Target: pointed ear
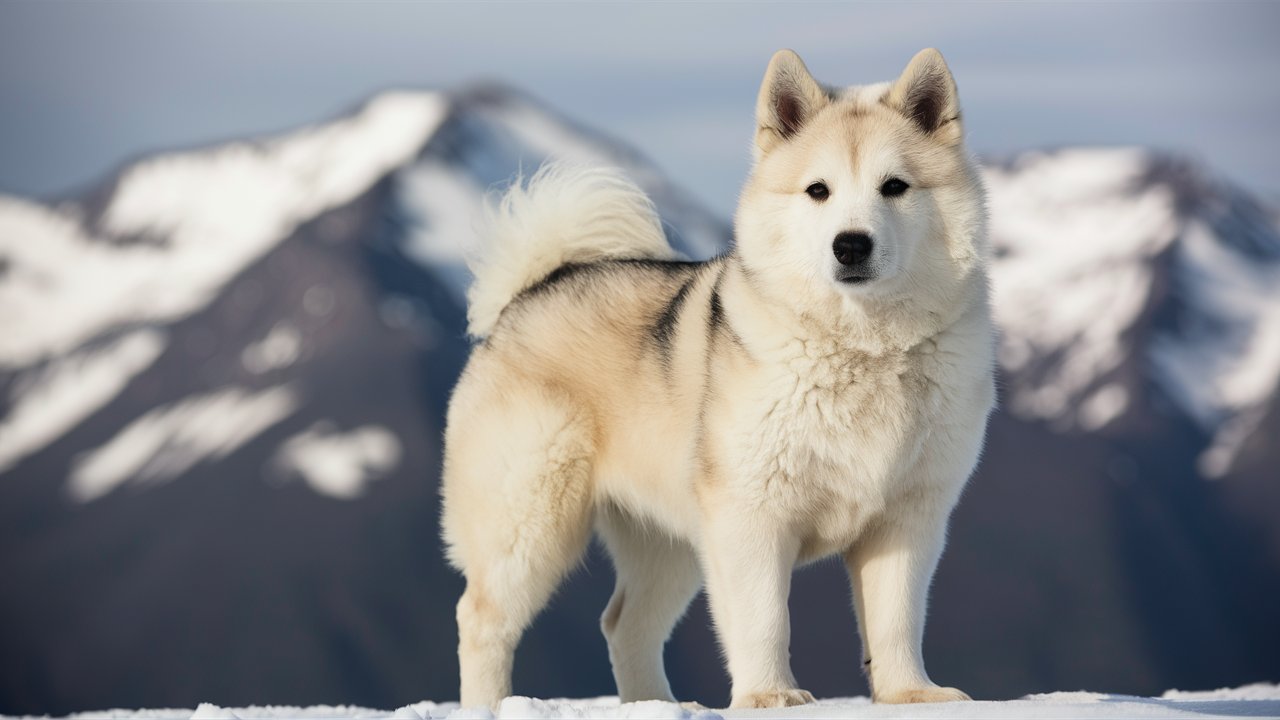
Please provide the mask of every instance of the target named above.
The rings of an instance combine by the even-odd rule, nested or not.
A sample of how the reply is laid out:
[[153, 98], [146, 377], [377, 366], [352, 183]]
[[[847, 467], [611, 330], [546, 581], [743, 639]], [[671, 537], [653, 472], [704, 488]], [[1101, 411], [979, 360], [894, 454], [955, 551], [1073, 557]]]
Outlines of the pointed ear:
[[960, 114], [957, 90], [954, 80], [941, 54], [936, 49], [930, 48], [921, 51], [912, 59], [902, 74], [892, 85], [884, 102], [910, 119], [923, 131], [949, 143], [961, 140]]
[[798, 55], [790, 50], [784, 49], [775, 53], [768, 67], [759, 93], [756, 112], [757, 124], [755, 142], [757, 159], [783, 141], [795, 135], [812, 116], [829, 102], [828, 95], [813, 78]]

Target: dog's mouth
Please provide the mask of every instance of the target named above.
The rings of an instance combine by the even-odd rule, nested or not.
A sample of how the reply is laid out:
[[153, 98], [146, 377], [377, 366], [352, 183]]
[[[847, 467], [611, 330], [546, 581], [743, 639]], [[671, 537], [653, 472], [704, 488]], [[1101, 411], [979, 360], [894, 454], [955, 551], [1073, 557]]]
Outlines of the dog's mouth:
[[836, 278], [841, 284], [852, 285], [863, 284], [872, 280], [875, 276], [871, 274], [845, 271], [837, 274]]

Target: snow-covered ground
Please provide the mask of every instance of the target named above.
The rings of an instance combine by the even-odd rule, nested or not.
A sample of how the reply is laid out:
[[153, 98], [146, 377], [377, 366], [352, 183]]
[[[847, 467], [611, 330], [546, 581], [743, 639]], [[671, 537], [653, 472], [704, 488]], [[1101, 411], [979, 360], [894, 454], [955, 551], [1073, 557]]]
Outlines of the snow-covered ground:
[[1237, 688], [1198, 692], [1173, 690], [1152, 698], [1085, 692], [1063, 692], [1033, 695], [1018, 700], [914, 705], [874, 705], [865, 697], [829, 699], [808, 705], [778, 710], [725, 710], [693, 709], [660, 701], [620, 704], [616, 698], [542, 700], [516, 696], [505, 699], [496, 716], [484, 711], [460, 710], [456, 703], [419, 702], [390, 712], [349, 706], [223, 708], [206, 702], [195, 709], [115, 710], [72, 715], [77, 720], [105, 718], [188, 718], [204, 720], [245, 720], [251, 718], [392, 718], [399, 720], [506, 718], [536, 719], [589, 718], [664, 720], [710, 720], [738, 718], [979, 718], [1015, 719], [1046, 718], [1203, 718], [1280, 717], [1280, 685], [1256, 684]]

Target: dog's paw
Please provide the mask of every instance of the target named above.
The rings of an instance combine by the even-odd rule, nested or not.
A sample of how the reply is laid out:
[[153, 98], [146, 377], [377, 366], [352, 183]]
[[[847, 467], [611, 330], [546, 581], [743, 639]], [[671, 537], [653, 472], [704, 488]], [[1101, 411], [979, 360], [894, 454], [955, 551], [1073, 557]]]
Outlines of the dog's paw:
[[684, 701], [677, 703], [681, 708], [692, 714], [696, 714], [702, 712], [710, 710], [711, 709], [695, 701]]
[[955, 688], [932, 686], [897, 691], [876, 697], [874, 702], [888, 704], [935, 703], [965, 701], [972, 700], [966, 693]]
[[786, 689], [774, 691], [751, 693], [735, 698], [729, 707], [734, 709], [749, 708], [779, 708], [800, 705], [814, 702], [815, 698], [810, 692], [798, 689]]

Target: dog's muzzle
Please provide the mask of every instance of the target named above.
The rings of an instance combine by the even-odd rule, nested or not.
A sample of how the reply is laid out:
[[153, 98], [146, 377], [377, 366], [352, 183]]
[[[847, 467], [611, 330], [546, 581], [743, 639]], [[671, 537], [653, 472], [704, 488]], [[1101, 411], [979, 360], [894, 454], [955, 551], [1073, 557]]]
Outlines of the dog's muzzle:
[[860, 232], [842, 232], [835, 237], [832, 248], [835, 257], [840, 266], [837, 270], [836, 276], [839, 281], [849, 283], [863, 282], [873, 277], [873, 273], [867, 265], [867, 261], [870, 257], [874, 248], [874, 242], [868, 234]]

